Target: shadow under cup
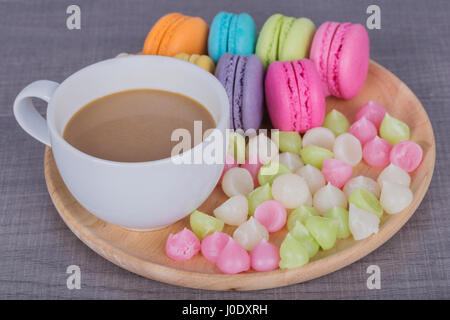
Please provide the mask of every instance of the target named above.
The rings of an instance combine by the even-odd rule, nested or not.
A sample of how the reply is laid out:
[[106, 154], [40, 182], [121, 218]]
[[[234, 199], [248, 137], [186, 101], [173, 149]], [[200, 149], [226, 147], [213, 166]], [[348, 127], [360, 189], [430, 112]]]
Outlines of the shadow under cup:
[[68, 78], [59, 86], [50, 100], [47, 112], [47, 120], [52, 150], [59, 171], [68, 188], [79, 203], [96, 216], [108, 222], [133, 230], [150, 230], [162, 228], [183, 218], [203, 203], [215, 187], [223, 169], [227, 143], [223, 143], [222, 158], [218, 163], [207, 163], [193, 164], [176, 162], [169, 158], [147, 162], [114, 162], [93, 157], [74, 148], [61, 137], [67, 123], [78, 110], [95, 99], [118, 92], [135, 89], [156, 89], [182, 94], [199, 102], [210, 112], [216, 123], [213, 133], [201, 143], [185, 153], [195, 153], [207, 149], [209, 144], [215, 141], [209, 138], [216, 133], [223, 137], [228, 126], [229, 112], [229, 102], [223, 86], [213, 75], [192, 64], [172, 58], [157, 56], [128, 56], [103, 61], [84, 68]]

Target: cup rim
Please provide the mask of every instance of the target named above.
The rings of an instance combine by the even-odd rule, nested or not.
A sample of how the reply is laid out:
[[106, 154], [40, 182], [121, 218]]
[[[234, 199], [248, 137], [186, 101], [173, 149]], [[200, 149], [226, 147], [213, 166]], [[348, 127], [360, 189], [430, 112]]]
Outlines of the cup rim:
[[[170, 57], [151, 55], [128, 55], [130, 56], [116, 57], [100, 61], [89, 65], [75, 72], [62, 81], [54, 93], [55, 96], [60, 89], [67, 81], [80, 75], [80, 73], [96, 68], [100, 65], [107, 64], [113, 64], [124, 59], [145, 60], [143, 59], [166, 60], [171, 62], [169, 63], [179, 64], [181, 67], [189, 69], [203, 77], [209, 78], [208, 83], [211, 83], [218, 88], [219, 101], [226, 101], [227, 103], [220, 107], [219, 121], [209, 136], [200, 143], [178, 155], [182, 157], [189, 152], [196, 152], [199, 148], [203, 148], [204, 144], [208, 142], [215, 132], [220, 131], [224, 131], [228, 128], [227, 123], [229, 116], [229, 99], [224, 87], [214, 75], [198, 66], [186, 61]], [[63, 138], [56, 128], [53, 108], [52, 105], [52, 99], [50, 99], [47, 109], [47, 124], [51, 139], [56, 139], [58, 143], [72, 152], [80, 156], [92, 161], [111, 166], [139, 167], [165, 164], [172, 161], [172, 156], [156, 160], [139, 162], [124, 162], [102, 159], [88, 154], [74, 147]], [[53, 142], [50, 146], [53, 147]]]

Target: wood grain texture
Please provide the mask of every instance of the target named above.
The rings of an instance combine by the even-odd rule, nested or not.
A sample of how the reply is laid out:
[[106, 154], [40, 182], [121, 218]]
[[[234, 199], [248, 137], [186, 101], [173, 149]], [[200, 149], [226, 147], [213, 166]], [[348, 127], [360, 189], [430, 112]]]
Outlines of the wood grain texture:
[[[177, 232], [189, 224], [186, 218], [162, 230], [150, 232], [133, 232], [107, 223], [97, 218], [84, 209], [73, 197], [64, 184], [57, 170], [50, 148], [46, 148], [44, 167], [48, 190], [59, 213], [71, 230], [89, 247], [108, 260], [128, 270], [148, 278], [180, 286], [213, 290], [252, 290], [278, 287], [302, 282], [328, 274], [354, 262], [376, 249], [395, 234], [413, 214], [426, 193], [433, 173], [436, 154], [433, 130], [427, 114], [420, 102], [408, 87], [390, 72], [375, 62], [371, 62], [368, 77], [363, 89], [357, 97], [346, 101], [334, 98], [327, 98], [327, 110], [335, 108], [342, 112], [353, 122], [357, 109], [367, 101], [374, 100], [385, 106], [390, 114], [406, 122], [411, 127], [411, 139], [420, 144], [424, 151], [423, 163], [412, 175], [411, 188], [414, 194], [414, 199], [410, 206], [397, 215], [383, 215], [379, 233], [361, 241], [355, 241], [351, 238], [338, 241], [333, 249], [319, 252], [308, 265], [299, 268], [288, 270], [278, 270], [264, 273], [248, 272], [236, 275], [222, 275], [215, 266], [200, 255], [184, 263], [178, 263], [167, 258], [164, 251], [165, 242], [169, 234]], [[199, 209], [205, 212], [210, 213], [227, 198], [218, 186]], [[372, 168], [361, 162], [355, 169], [354, 175], [365, 175], [375, 179], [381, 170]], [[270, 235], [270, 241], [280, 246], [286, 232], [285, 230]], [[227, 226], [225, 231], [231, 234], [234, 228]]]

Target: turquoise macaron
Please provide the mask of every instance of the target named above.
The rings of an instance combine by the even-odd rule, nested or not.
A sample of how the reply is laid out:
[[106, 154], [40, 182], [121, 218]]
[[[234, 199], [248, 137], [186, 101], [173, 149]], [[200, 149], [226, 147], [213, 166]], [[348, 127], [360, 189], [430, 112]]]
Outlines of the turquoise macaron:
[[222, 11], [215, 16], [212, 22], [210, 29], [208, 41], [208, 53], [214, 62], [217, 62], [224, 53], [229, 52], [233, 54], [246, 55], [250, 55], [254, 53], [257, 39], [257, 30], [256, 25], [252, 17], [246, 13], [236, 14]]

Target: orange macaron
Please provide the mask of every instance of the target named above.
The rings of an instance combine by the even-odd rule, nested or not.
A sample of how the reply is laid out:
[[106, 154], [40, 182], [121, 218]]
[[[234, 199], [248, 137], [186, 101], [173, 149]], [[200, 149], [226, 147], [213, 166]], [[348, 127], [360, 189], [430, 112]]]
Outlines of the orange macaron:
[[186, 16], [179, 13], [169, 13], [159, 19], [149, 32], [147, 36], [142, 50], [143, 54], [173, 56], [178, 53], [197, 54], [206, 54], [209, 28], [207, 24], [202, 18]]

